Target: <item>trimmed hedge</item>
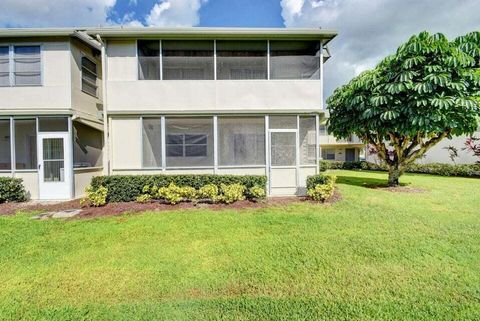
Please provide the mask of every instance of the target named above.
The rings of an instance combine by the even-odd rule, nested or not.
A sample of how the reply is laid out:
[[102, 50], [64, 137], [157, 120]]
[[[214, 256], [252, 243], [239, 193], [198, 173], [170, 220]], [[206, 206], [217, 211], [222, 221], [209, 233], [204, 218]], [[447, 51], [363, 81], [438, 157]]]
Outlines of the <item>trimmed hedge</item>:
[[0, 177], [0, 203], [9, 202], [22, 202], [27, 200], [27, 193], [23, 185], [23, 180], [19, 178], [4, 177]]
[[[449, 176], [472, 177], [480, 177], [480, 164], [461, 164], [455, 165], [438, 163], [424, 164], [418, 164], [414, 163], [407, 166], [405, 171], [411, 173], [434, 174], [432, 175]], [[349, 162], [331, 161], [320, 161], [320, 171], [325, 171], [331, 169], [341, 169], [350, 170], [354, 169], [361, 170], [387, 171], [387, 166], [364, 161]]]
[[315, 188], [316, 185], [322, 185], [327, 184], [332, 177], [332, 175], [324, 174], [318, 174], [316, 175], [308, 176], [306, 182], [306, 186], [307, 190], [309, 190]]
[[96, 190], [101, 186], [106, 187], [108, 191], [107, 196], [107, 202], [125, 202], [134, 201], [139, 195], [143, 194], [143, 189], [145, 185], [161, 187], [167, 187], [172, 183], [180, 187], [188, 186], [197, 189], [209, 184], [216, 185], [219, 189], [222, 184], [228, 185], [235, 184], [245, 185], [247, 193], [253, 186], [259, 186], [266, 189], [266, 176], [254, 175], [196, 175], [192, 174], [190, 175], [124, 175], [102, 176], [92, 177], [91, 187]]

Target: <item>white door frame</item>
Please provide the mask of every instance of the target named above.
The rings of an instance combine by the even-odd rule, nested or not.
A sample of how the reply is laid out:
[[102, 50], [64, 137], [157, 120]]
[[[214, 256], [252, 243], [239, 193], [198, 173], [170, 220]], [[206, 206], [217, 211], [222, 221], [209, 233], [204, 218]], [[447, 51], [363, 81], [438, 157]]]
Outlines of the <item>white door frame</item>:
[[[38, 145], [37, 149], [38, 161], [39, 195], [39, 199], [44, 200], [64, 200], [72, 198], [73, 190], [72, 188], [73, 184], [73, 163], [71, 150], [72, 150], [71, 136], [69, 132], [38, 132]], [[63, 156], [64, 164], [64, 180], [60, 182], [44, 182], [44, 170], [43, 147], [43, 139], [59, 138], [63, 139], [64, 157]]]
[[[268, 195], [272, 194], [272, 169], [295, 169], [295, 178], [296, 186], [290, 186], [293, 187], [298, 188], [298, 184], [299, 170], [298, 166], [299, 164], [299, 142], [298, 144], [299, 136], [299, 129], [268, 129], [268, 156], [267, 154], [268, 160], [268, 181], [269, 179], [268, 186]], [[291, 165], [279, 166], [272, 165], [272, 148], [271, 139], [272, 133], [295, 133], [295, 165]]]

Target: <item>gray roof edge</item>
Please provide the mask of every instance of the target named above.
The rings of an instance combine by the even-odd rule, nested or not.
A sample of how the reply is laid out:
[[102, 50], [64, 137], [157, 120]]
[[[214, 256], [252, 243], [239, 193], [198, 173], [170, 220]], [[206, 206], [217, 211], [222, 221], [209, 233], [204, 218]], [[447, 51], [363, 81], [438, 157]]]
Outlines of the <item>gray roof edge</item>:
[[258, 36], [315, 37], [330, 39], [334, 38], [337, 34], [336, 30], [316, 28], [233, 28], [229, 27], [223, 28], [199, 27], [177, 28], [139, 27], [80, 27], [76, 28], [0, 28], [0, 37], [23, 37], [46, 36], [70, 36], [77, 31], [83, 31], [90, 35], [94, 35], [98, 34], [103, 37], [144, 37], [161, 35], [172, 36]]

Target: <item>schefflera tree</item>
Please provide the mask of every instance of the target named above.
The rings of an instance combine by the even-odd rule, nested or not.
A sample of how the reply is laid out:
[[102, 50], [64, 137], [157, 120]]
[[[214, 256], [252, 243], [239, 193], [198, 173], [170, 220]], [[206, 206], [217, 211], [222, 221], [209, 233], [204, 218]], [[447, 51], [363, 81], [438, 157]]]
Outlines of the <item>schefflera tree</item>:
[[424, 155], [427, 151], [444, 138], [473, 133], [477, 127], [477, 118], [480, 114], [480, 32], [473, 32], [449, 41], [442, 33], [433, 34], [424, 32], [413, 36], [405, 43], [398, 48], [395, 54], [387, 57], [372, 70], [364, 72], [345, 85], [336, 89], [326, 102], [331, 116], [328, 122], [330, 133], [339, 138], [346, 138], [353, 134], [374, 147], [380, 160], [385, 163], [389, 171], [388, 182], [390, 186], [397, 186], [406, 166]]

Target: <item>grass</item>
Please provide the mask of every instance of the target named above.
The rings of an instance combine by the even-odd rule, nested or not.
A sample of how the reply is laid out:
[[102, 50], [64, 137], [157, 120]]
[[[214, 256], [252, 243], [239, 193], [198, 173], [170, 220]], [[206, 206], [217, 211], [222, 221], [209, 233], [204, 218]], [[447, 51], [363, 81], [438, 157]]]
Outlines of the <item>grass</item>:
[[480, 320], [480, 180], [408, 174], [401, 179], [410, 186], [426, 190], [422, 193], [396, 193], [369, 188], [364, 184], [378, 184], [387, 177], [385, 173], [337, 171], [339, 188], [344, 198], [340, 202], [326, 206], [307, 203], [299, 203], [283, 207], [215, 212], [204, 210], [162, 212], [68, 221], [57, 220], [33, 221], [27, 213], [9, 217], [0, 217], [0, 320], [318, 320]]

